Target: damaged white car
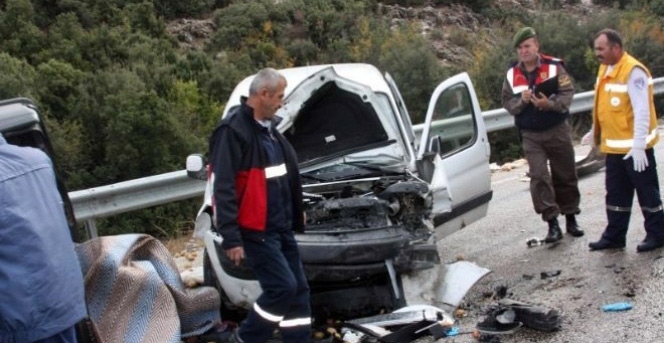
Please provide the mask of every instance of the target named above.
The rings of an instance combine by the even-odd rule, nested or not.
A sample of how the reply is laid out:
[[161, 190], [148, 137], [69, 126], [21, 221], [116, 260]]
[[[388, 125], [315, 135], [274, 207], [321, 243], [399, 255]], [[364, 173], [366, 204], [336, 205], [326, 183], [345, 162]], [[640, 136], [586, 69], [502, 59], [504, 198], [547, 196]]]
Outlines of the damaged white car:
[[[400, 308], [406, 304], [402, 276], [441, 266], [436, 242], [486, 215], [491, 196], [489, 159], [490, 148], [479, 104], [469, 76], [463, 73], [444, 81], [434, 90], [424, 123], [414, 127], [397, 87], [390, 76], [367, 64], [336, 64], [295, 68], [279, 70], [288, 80], [284, 105], [276, 114], [281, 120], [278, 127], [297, 151], [301, 173], [307, 222], [304, 232], [296, 235], [312, 293], [313, 313], [318, 318], [352, 318]], [[221, 238], [211, 225], [211, 184], [208, 184], [203, 205], [198, 214], [196, 231], [203, 233], [206, 250], [204, 273], [206, 284], [217, 287], [222, 296], [222, 315], [248, 308], [261, 292], [249, 269], [232, 263], [221, 250]], [[240, 97], [248, 94], [252, 75], [238, 84], [227, 102], [223, 117], [240, 104]], [[207, 176], [203, 155], [190, 155], [187, 160], [187, 169], [191, 177], [203, 179]]]

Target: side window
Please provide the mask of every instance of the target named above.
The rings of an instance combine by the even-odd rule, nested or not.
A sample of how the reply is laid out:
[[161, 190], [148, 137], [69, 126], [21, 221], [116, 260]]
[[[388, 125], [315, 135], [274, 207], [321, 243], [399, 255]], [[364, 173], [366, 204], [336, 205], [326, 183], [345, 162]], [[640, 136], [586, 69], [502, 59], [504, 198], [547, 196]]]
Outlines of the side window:
[[472, 111], [473, 109], [467, 87], [461, 83], [444, 91], [438, 98], [435, 106], [430, 129], [428, 151], [435, 151], [441, 155], [446, 155], [461, 149], [474, 141], [476, 134], [476, 127]]

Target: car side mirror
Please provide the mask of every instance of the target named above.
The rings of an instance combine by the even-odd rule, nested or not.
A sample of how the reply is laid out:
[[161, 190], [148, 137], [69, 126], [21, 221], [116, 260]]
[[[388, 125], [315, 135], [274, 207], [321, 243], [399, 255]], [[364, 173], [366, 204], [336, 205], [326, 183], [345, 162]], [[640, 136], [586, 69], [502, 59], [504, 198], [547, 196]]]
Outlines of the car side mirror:
[[186, 164], [187, 176], [194, 179], [203, 180], [207, 180], [207, 171], [206, 167], [205, 160], [202, 154], [190, 154], [186, 160]]
[[430, 183], [432, 180], [435, 167], [434, 160], [437, 155], [436, 151], [428, 151], [423, 154], [422, 159], [416, 160], [416, 167], [418, 171], [420, 177], [427, 182]]

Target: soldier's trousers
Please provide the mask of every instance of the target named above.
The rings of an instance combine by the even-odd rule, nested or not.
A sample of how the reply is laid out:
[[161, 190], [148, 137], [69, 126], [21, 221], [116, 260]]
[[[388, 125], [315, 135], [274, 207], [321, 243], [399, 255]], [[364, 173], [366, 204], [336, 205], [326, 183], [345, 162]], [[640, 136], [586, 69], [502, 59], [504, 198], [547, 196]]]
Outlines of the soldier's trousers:
[[579, 214], [580, 193], [578, 187], [578, 179], [575, 167], [575, 156], [571, 138], [571, 129], [568, 123], [565, 121], [545, 131], [522, 131], [522, 146], [529, 165], [530, 191], [533, 204], [536, 213], [541, 214], [543, 220], [547, 221], [555, 218], [560, 214]]

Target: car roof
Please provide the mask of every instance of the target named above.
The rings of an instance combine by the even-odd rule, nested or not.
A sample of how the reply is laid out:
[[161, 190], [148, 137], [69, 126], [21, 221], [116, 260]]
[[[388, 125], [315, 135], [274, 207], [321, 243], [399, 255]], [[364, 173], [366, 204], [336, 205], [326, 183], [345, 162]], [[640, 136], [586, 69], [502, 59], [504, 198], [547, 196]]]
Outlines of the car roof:
[[[370, 87], [372, 91], [384, 93], [391, 97], [390, 88], [382, 74], [375, 66], [363, 63], [345, 63], [341, 64], [332, 64], [309, 66], [280, 69], [279, 71], [286, 79], [288, 83], [284, 94], [288, 96], [290, 92], [309, 76], [327, 67], [333, 67], [336, 73], [341, 77]], [[255, 74], [242, 80], [234, 89], [225, 107], [224, 114], [230, 109], [240, 104], [240, 96], [248, 96], [249, 90], [249, 86], [255, 75]]]

